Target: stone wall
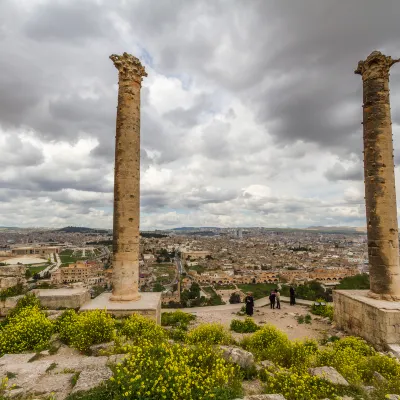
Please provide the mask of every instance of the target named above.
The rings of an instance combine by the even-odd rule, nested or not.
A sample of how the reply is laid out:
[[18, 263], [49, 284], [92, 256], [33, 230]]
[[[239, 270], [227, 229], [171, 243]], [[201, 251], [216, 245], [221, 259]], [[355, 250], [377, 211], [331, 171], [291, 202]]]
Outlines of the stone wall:
[[11, 309], [15, 308], [16, 305], [19, 299], [23, 297], [24, 296], [16, 296], [12, 297], [9, 297], [4, 300], [0, 300], [0, 317], [5, 317]]
[[26, 268], [25, 266], [15, 265], [8, 266], [0, 266], [0, 290], [6, 289], [15, 286], [20, 283], [26, 285], [26, 280], [25, 276]]
[[400, 343], [400, 302], [390, 302], [382, 300], [378, 300], [368, 297], [368, 290], [337, 290], [333, 292], [334, 306], [334, 320], [338, 328], [342, 329], [353, 335], [361, 336], [379, 349], [386, 349], [388, 344]]
[[43, 306], [49, 309], [55, 310], [63, 308], [78, 308], [91, 299], [90, 294], [88, 290], [83, 288], [77, 288], [73, 289], [36, 289], [32, 291], [38, 297], [40, 301]]

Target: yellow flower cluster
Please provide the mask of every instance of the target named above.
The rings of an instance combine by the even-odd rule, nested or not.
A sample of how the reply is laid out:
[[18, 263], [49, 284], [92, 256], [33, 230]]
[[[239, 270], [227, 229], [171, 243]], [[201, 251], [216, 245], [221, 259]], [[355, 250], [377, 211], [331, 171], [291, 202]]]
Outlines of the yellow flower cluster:
[[56, 323], [58, 331], [60, 335], [60, 339], [81, 351], [86, 351], [92, 345], [107, 342], [113, 339], [115, 326], [115, 320], [103, 310], [97, 310], [89, 311], [77, 314], [74, 310], [68, 310], [62, 314]]
[[241, 344], [247, 350], [253, 353], [256, 358], [260, 360], [270, 360], [275, 363], [285, 365], [287, 359], [290, 358], [291, 343], [286, 334], [285, 334], [280, 331], [273, 325], [267, 324], [248, 338], [244, 338]]
[[195, 315], [178, 310], [177, 311], [171, 312], [163, 312], [161, 316], [161, 325], [164, 326], [186, 326], [192, 321], [196, 319]]
[[208, 324], [204, 324], [200, 325], [189, 332], [186, 338], [186, 342], [190, 344], [201, 344], [206, 345], [229, 344], [233, 342], [233, 338], [224, 328], [221, 324], [213, 323]]
[[315, 400], [329, 397], [330, 398], [336, 398], [337, 391], [334, 385], [320, 378], [313, 376], [308, 373], [304, 373], [300, 374], [292, 370], [281, 370], [269, 376], [265, 386], [266, 393], [280, 393], [288, 400]]
[[7, 353], [19, 353], [28, 350], [41, 350], [47, 346], [50, 338], [54, 330], [54, 325], [37, 306], [32, 306], [21, 309], [18, 313], [7, 319], [7, 324], [0, 331], [0, 355]]
[[250, 333], [255, 332], [260, 329], [260, 326], [256, 324], [252, 318], [248, 317], [246, 317], [244, 321], [242, 320], [234, 319], [231, 321], [230, 328], [233, 331], [239, 333]]
[[133, 314], [122, 323], [120, 330], [120, 334], [129, 338], [131, 342], [136, 343], [146, 339], [153, 342], [159, 342], [167, 338], [167, 334], [165, 330], [150, 319], [138, 314]]
[[[139, 346], [129, 346], [129, 356], [123, 364], [117, 365], [113, 380], [120, 394], [116, 399], [155, 400], [165, 399], [172, 400], [217, 400], [223, 398], [233, 398], [240, 393], [239, 389], [240, 377], [237, 368], [223, 360], [217, 352], [206, 346], [199, 346], [192, 348], [180, 345], [172, 345], [167, 342], [155, 343], [146, 340]], [[224, 392], [232, 394], [228, 397], [223, 396]], [[233, 393], [234, 387], [237, 392]]]

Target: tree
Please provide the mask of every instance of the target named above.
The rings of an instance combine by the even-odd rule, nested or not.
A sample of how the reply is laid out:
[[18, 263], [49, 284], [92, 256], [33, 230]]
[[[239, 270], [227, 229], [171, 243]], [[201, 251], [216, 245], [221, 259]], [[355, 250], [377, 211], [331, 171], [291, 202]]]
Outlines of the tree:
[[241, 302], [240, 294], [238, 293], [232, 293], [230, 297], [229, 302], [231, 304], [237, 304]]
[[161, 292], [165, 290], [164, 286], [159, 282], [156, 282], [154, 286], [153, 287], [153, 292]]
[[360, 274], [353, 276], [344, 278], [341, 282], [336, 288], [337, 289], [369, 289], [370, 287], [370, 282], [369, 275], [367, 274]]

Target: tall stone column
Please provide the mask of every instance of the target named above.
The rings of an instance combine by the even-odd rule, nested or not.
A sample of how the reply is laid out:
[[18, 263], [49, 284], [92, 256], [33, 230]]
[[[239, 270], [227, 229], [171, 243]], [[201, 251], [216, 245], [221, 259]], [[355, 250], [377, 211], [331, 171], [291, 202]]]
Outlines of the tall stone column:
[[363, 125], [364, 159], [365, 193], [368, 243], [368, 250], [370, 273], [370, 296], [387, 300], [400, 300], [400, 276], [398, 227], [395, 185], [391, 118], [389, 96], [389, 70], [392, 65], [400, 60], [394, 60], [375, 50], [369, 55], [365, 61], [360, 61], [354, 73], [362, 75], [363, 85]]
[[114, 200], [113, 243], [113, 290], [110, 300], [115, 301], [128, 301], [137, 300], [141, 297], [138, 290], [139, 274], [139, 233], [140, 211], [140, 94], [142, 78], [148, 75], [138, 59], [130, 54], [125, 53], [121, 55], [111, 55], [110, 58], [119, 72], [119, 85], [116, 130], [115, 167]]

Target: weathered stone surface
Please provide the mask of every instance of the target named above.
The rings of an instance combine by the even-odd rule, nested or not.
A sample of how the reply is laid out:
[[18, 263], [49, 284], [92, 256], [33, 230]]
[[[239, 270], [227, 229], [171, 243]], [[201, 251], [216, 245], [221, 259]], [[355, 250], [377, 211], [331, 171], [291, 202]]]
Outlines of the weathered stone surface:
[[42, 377], [32, 388], [29, 392], [38, 395], [49, 395], [53, 393], [56, 397], [57, 400], [61, 400], [65, 399], [68, 395], [71, 389], [72, 385], [72, 377], [75, 375], [71, 373], [62, 373], [64, 374], [51, 375], [47, 375]]
[[363, 85], [363, 121], [365, 196], [367, 220], [368, 251], [370, 272], [371, 294], [374, 298], [380, 298], [386, 300], [400, 300], [400, 276], [398, 230], [392, 134], [392, 127], [389, 96], [389, 70], [392, 65], [400, 60], [394, 60], [375, 50], [369, 55], [365, 61], [360, 61], [354, 73], [362, 75]]
[[341, 374], [339, 374], [335, 368], [327, 366], [322, 367], [312, 368], [309, 371], [311, 375], [317, 376], [330, 382], [334, 384], [343, 385], [348, 386], [349, 384]]
[[[281, 394], [264, 394], [262, 395], [252, 395], [244, 397], [242, 400], [281, 400], [285, 400], [285, 396], [284, 398]], [[237, 400], [241, 400], [242, 399], [235, 399]]]
[[85, 370], [95, 369], [106, 366], [108, 361], [108, 357], [104, 356], [92, 357], [81, 356], [77, 356], [67, 357], [56, 357], [57, 367], [52, 371], [56, 374], [62, 372], [66, 370], [68, 371], [77, 372]]
[[42, 305], [47, 308], [55, 310], [59, 308], [79, 308], [85, 303], [90, 300], [90, 294], [88, 289], [82, 288], [64, 288], [60, 289], [35, 289], [32, 291], [39, 299]]
[[107, 351], [110, 351], [114, 346], [114, 341], [111, 341], [111, 342], [94, 345], [90, 347], [90, 354], [93, 356], [98, 356]]
[[259, 363], [263, 368], [275, 368], [275, 364], [271, 361], [267, 360], [264, 360]]
[[353, 335], [360, 336], [364, 338], [378, 348], [386, 349], [390, 343], [400, 343], [400, 302], [387, 301], [374, 299], [368, 296], [368, 290], [336, 290], [333, 292], [335, 313], [334, 314], [335, 321], [338, 327]]
[[373, 375], [373, 379], [380, 383], [383, 383], [387, 381], [385, 377], [378, 372], [376, 371], [374, 371]]
[[112, 374], [111, 370], [105, 366], [90, 370], [85, 370], [80, 373], [78, 380], [72, 391], [72, 393], [83, 391], [87, 391], [93, 388], [98, 386], [105, 381], [111, 378]]
[[110, 300], [115, 301], [133, 301], [141, 298], [138, 291], [139, 275], [139, 229], [140, 197], [140, 96], [142, 78], [148, 75], [144, 68], [136, 57], [125, 53], [121, 55], [111, 55], [110, 58], [119, 72], [119, 84], [116, 131], [114, 188], [113, 269], [113, 292]]
[[222, 355], [224, 359], [238, 365], [243, 368], [251, 368], [254, 364], [254, 356], [253, 354], [242, 349], [236, 347], [224, 346], [219, 346], [223, 351]]
[[111, 355], [108, 359], [108, 363], [111, 364], [117, 364], [122, 363], [122, 361], [129, 355], [125, 354], [114, 354], [116, 355]]
[[391, 400], [400, 400], [400, 396], [395, 394], [388, 394], [387, 396], [386, 394], [386, 399]]

